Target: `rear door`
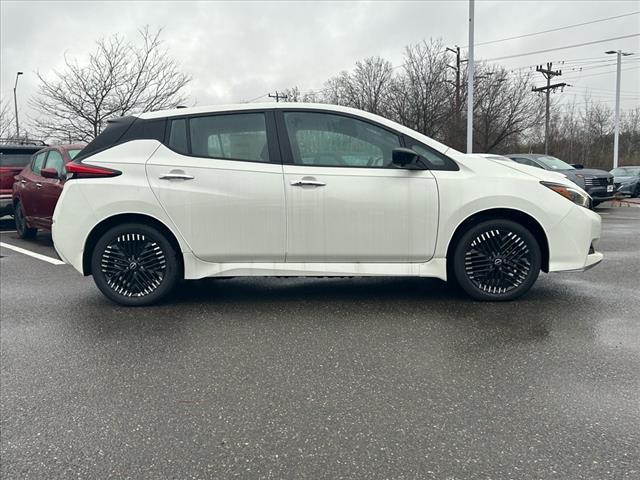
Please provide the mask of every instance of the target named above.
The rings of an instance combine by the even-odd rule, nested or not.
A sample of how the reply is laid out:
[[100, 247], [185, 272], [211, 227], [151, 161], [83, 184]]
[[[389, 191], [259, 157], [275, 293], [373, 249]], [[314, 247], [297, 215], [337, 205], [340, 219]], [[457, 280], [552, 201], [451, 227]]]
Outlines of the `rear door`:
[[169, 119], [166, 145], [161, 145], [147, 163], [147, 176], [152, 189], [167, 213], [198, 258], [210, 262], [283, 262], [285, 254], [285, 209], [282, 168], [271, 112], [257, 111], [211, 114]]

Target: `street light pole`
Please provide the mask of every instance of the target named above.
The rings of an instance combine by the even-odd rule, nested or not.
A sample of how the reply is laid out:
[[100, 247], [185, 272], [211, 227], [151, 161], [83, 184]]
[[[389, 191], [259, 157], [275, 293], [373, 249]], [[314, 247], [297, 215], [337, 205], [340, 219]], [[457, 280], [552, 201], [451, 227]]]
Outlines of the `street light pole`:
[[620, 97], [621, 75], [621, 60], [622, 56], [633, 55], [629, 52], [622, 52], [622, 50], [611, 50], [604, 53], [609, 54], [616, 54], [617, 58], [616, 92], [615, 111], [614, 141], [613, 164], [613, 168], [617, 168], [618, 166], [619, 135], [620, 109]]
[[468, 65], [468, 91], [467, 126], [467, 153], [472, 153], [473, 147], [473, 127], [474, 93], [474, 0], [469, 0], [469, 34]]
[[20, 136], [19, 131], [18, 108], [17, 107], [17, 96], [16, 92], [18, 80], [19, 76], [23, 74], [24, 73], [20, 71], [16, 73], [16, 78], [14, 87], [13, 91], [14, 95], [15, 120], [16, 126], [16, 139], [19, 141]]

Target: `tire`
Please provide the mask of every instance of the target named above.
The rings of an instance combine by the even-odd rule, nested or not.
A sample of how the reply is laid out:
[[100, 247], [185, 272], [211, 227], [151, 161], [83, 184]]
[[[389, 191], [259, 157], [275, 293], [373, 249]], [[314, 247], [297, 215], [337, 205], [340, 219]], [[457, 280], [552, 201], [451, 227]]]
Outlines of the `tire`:
[[523, 226], [511, 220], [494, 219], [471, 226], [462, 236], [455, 247], [453, 271], [459, 286], [472, 298], [483, 301], [507, 301], [515, 299], [526, 293], [536, 281], [541, 267], [541, 250], [534, 236]]
[[166, 236], [154, 227], [137, 223], [128, 223], [113, 227], [104, 233], [96, 243], [91, 255], [91, 269], [94, 281], [102, 293], [112, 301], [125, 306], [145, 306], [159, 302], [171, 293], [181, 276], [181, 265], [178, 254]]
[[37, 229], [28, 227], [23, 209], [20, 201], [17, 201], [15, 206], [14, 213], [14, 219], [16, 227], [16, 230], [20, 238], [25, 239], [33, 239], [37, 233]]

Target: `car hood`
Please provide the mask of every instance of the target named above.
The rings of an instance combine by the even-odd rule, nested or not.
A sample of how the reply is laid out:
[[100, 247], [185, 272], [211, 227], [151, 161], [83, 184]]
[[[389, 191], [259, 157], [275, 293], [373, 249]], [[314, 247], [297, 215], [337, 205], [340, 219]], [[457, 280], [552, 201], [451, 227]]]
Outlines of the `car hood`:
[[615, 182], [624, 183], [636, 181], [640, 180], [640, 177], [636, 176], [614, 176], [614, 180]]
[[555, 171], [551, 171], [514, 162], [507, 162], [474, 155], [464, 154], [465, 159], [468, 163], [469, 159], [473, 158], [473, 162], [478, 161], [490, 162], [501, 167], [511, 169], [535, 178], [542, 181], [557, 183], [573, 187], [576, 187], [576, 184], [570, 180], [564, 175]]

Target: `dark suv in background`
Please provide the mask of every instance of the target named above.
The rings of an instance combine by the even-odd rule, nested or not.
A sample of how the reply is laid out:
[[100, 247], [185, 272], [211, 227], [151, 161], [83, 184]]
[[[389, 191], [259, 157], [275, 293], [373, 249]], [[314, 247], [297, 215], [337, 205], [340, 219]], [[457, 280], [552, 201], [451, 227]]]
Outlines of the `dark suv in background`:
[[614, 176], [610, 173], [603, 170], [584, 168], [577, 168], [564, 161], [552, 156], [541, 154], [510, 154], [505, 155], [518, 163], [561, 173], [586, 191], [592, 197], [594, 207], [602, 202], [613, 199], [615, 195]]
[[14, 179], [30, 161], [33, 154], [34, 154], [46, 146], [43, 142], [37, 142], [21, 144], [8, 142], [6, 143], [0, 143], [0, 216], [9, 215], [13, 214], [13, 207], [12, 194]]

